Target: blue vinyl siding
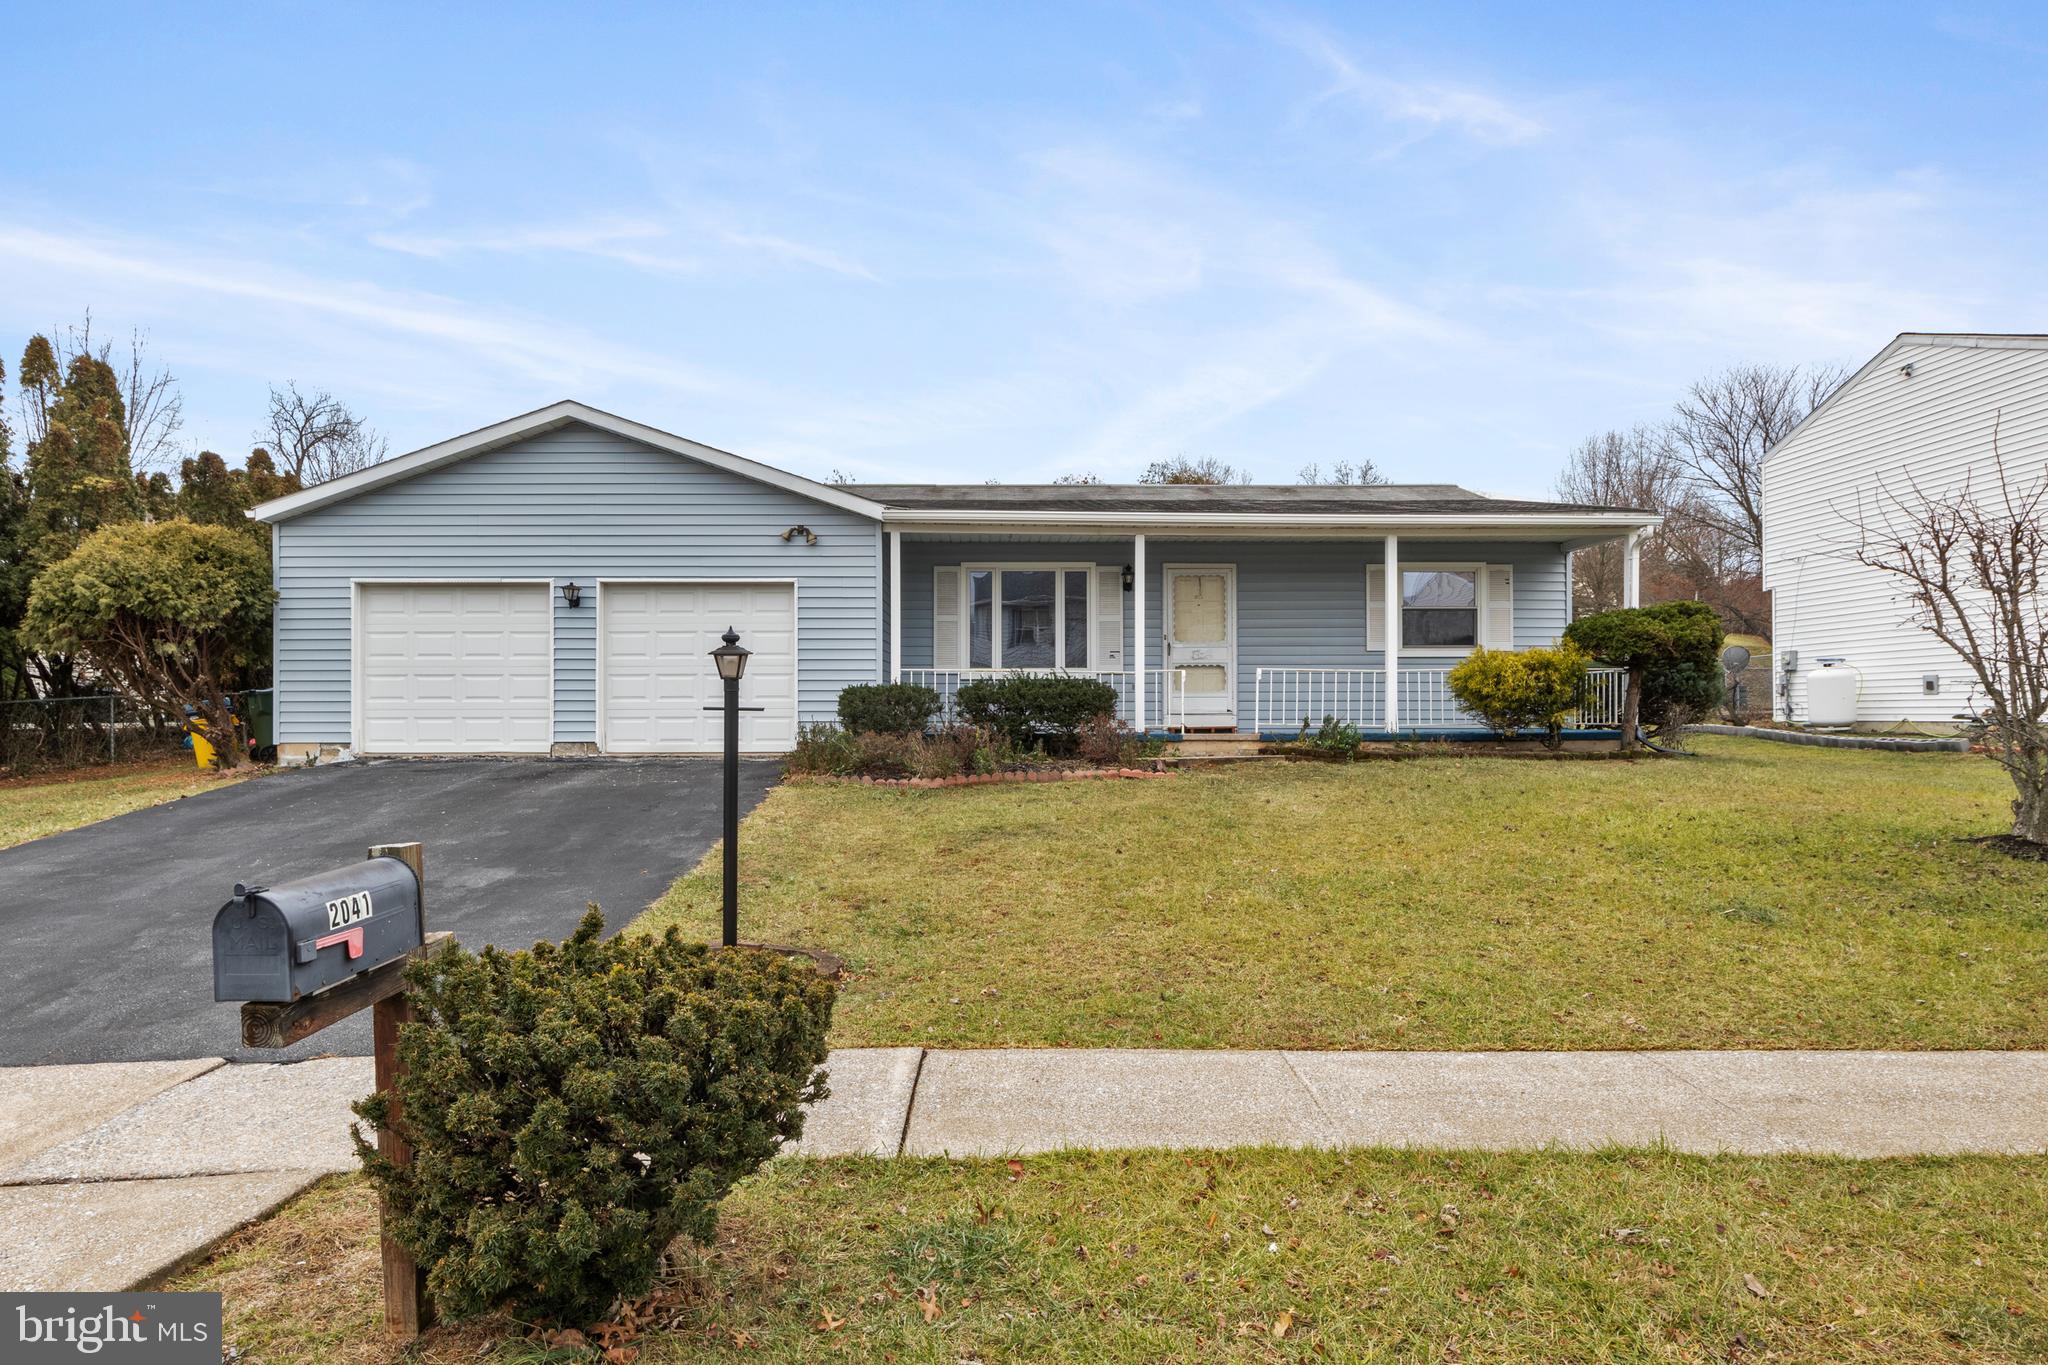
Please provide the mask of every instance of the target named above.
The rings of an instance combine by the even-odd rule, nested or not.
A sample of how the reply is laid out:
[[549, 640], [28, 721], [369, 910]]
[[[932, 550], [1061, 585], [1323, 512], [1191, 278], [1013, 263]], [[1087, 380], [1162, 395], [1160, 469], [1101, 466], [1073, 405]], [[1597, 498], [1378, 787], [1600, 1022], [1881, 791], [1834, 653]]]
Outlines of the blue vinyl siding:
[[[582, 606], [572, 609], [554, 594], [554, 741], [589, 742], [596, 740], [596, 581], [600, 578], [795, 580], [798, 606], [799, 720], [830, 719], [840, 687], [876, 677], [881, 666], [881, 538], [875, 521], [616, 435], [578, 424], [565, 427], [307, 513], [277, 527], [276, 726], [281, 743], [337, 743], [351, 740], [350, 579], [542, 579], [583, 585]], [[799, 523], [818, 535], [815, 547], [779, 536]]]
[[[1261, 666], [1364, 668], [1383, 664], [1380, 649], [1366, 647], [1365, 568], [1384, 562], [1380, 540], [1175, 540], [1147, 537], [1147, 668], [1162, 667], [1162, 574], [1165, 564], [1235, 564], [1238, 573], [1237, 652], [1240, 717], [1252, 715], [1254, 670]], [[1127, 538], [1095, 541], [904, 541], [904, 667], [931, 668], [933, 567], [968, 562], [1085, 562], [1120, 566], [1132, 562], [1132, 542]], [[1478, 562], [1513, 566], [1515, 590], [1515, 638], [1518, 649], [1553, 644], [1567, 624], [1568, 588], [1565, 551], [1555, 542], [1499, 541], [1427, 541], [1403, 537], [1400, 557], [1407, 562]], [[1409, 650], [1401, 655], [1405, 667], [1447, 666], [1459, 658]], [[1125, 594], [1126, 659], [1131, 657], [1132, 600]]]

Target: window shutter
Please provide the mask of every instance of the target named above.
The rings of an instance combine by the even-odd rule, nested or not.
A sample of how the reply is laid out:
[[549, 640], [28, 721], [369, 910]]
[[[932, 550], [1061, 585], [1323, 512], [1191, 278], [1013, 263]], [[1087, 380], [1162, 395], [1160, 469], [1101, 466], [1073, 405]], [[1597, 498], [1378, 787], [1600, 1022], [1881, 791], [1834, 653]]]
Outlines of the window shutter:
[[958, 670], [962, 667], [961, 654], [961, 569], [957, 566], [939, 566], [934, 568], [932, 661], [934, 668], [940, 670]]
[[1488, 565], [1482, 570], [1485, 582], [1485, 614], [1481, 634], [1482, 642], [1487, 649], [1511, 650], [1515, 647], [1513, 578], [1511, 565]]
[[1368, 565], [1366, 569], [1367, 623], [1365, 647], [1369, 649], [1383, 649], [1388, 637], [1385, 618], [1385, 571], [1383, 565]]
[[1122, 569], [1118, 566], [1098, 566], [1095, 570], [1095, 593], [1092, 650], [1092, 666], [1100, 671], [1124, 671], [1124, 647]]

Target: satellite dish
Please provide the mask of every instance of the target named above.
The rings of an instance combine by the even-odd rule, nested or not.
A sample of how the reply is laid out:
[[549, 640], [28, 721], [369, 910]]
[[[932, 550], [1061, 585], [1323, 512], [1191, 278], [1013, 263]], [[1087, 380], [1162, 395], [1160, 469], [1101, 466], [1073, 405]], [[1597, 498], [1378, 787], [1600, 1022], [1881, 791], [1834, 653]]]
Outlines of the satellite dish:
[[1737, 644], [1725, 647], [1721, 655], [1721, 660], [1724, 670], [1729, 673], [1739, 672], [1746, 668], [1751, 659], [1751, 651], [1745, 646]]

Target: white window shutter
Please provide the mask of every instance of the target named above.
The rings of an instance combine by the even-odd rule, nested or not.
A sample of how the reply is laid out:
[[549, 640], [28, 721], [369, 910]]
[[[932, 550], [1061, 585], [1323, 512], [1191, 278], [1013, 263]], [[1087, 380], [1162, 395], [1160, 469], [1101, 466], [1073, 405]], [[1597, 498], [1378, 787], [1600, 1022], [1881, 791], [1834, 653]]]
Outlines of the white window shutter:
[[1487, 565], [1484, 569], [1486, 595], [1482, 642], [1487, 649], [1510, 650], [1515, 648], [1513, 578], [1511, 565]]
[[1367, 565], [1366, 569], [1367, 625], [1365, 648], [1370, 649], [1383, 649], [1388, 638], [1385, 617], [1385, 571], [1383, 565]]
[[1120, 566], [1098, 566], [1095, 570], [1094, 612], [1092, 648], [1092, 665], [1098, 670], [1120, 672], [1124, 670], [1124, 647], [1122, 570]]
[[957, 670], [962, 667], [961, 650], [961, 569], [957, 566], [938, 566], [934, 568], [933, 590], [933, 668], [940, 670]]

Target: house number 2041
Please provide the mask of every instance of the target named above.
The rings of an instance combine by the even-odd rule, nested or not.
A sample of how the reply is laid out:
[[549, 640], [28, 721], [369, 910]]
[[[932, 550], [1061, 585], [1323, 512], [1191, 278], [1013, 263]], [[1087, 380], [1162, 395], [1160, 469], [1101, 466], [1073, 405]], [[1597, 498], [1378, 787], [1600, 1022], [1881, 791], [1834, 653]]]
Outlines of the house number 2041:
[[328, 930], [337, 930], [371, 917], [373, 910], [370, 894], [366, 892], [357, 892], [329, 901], [325, 905]]

